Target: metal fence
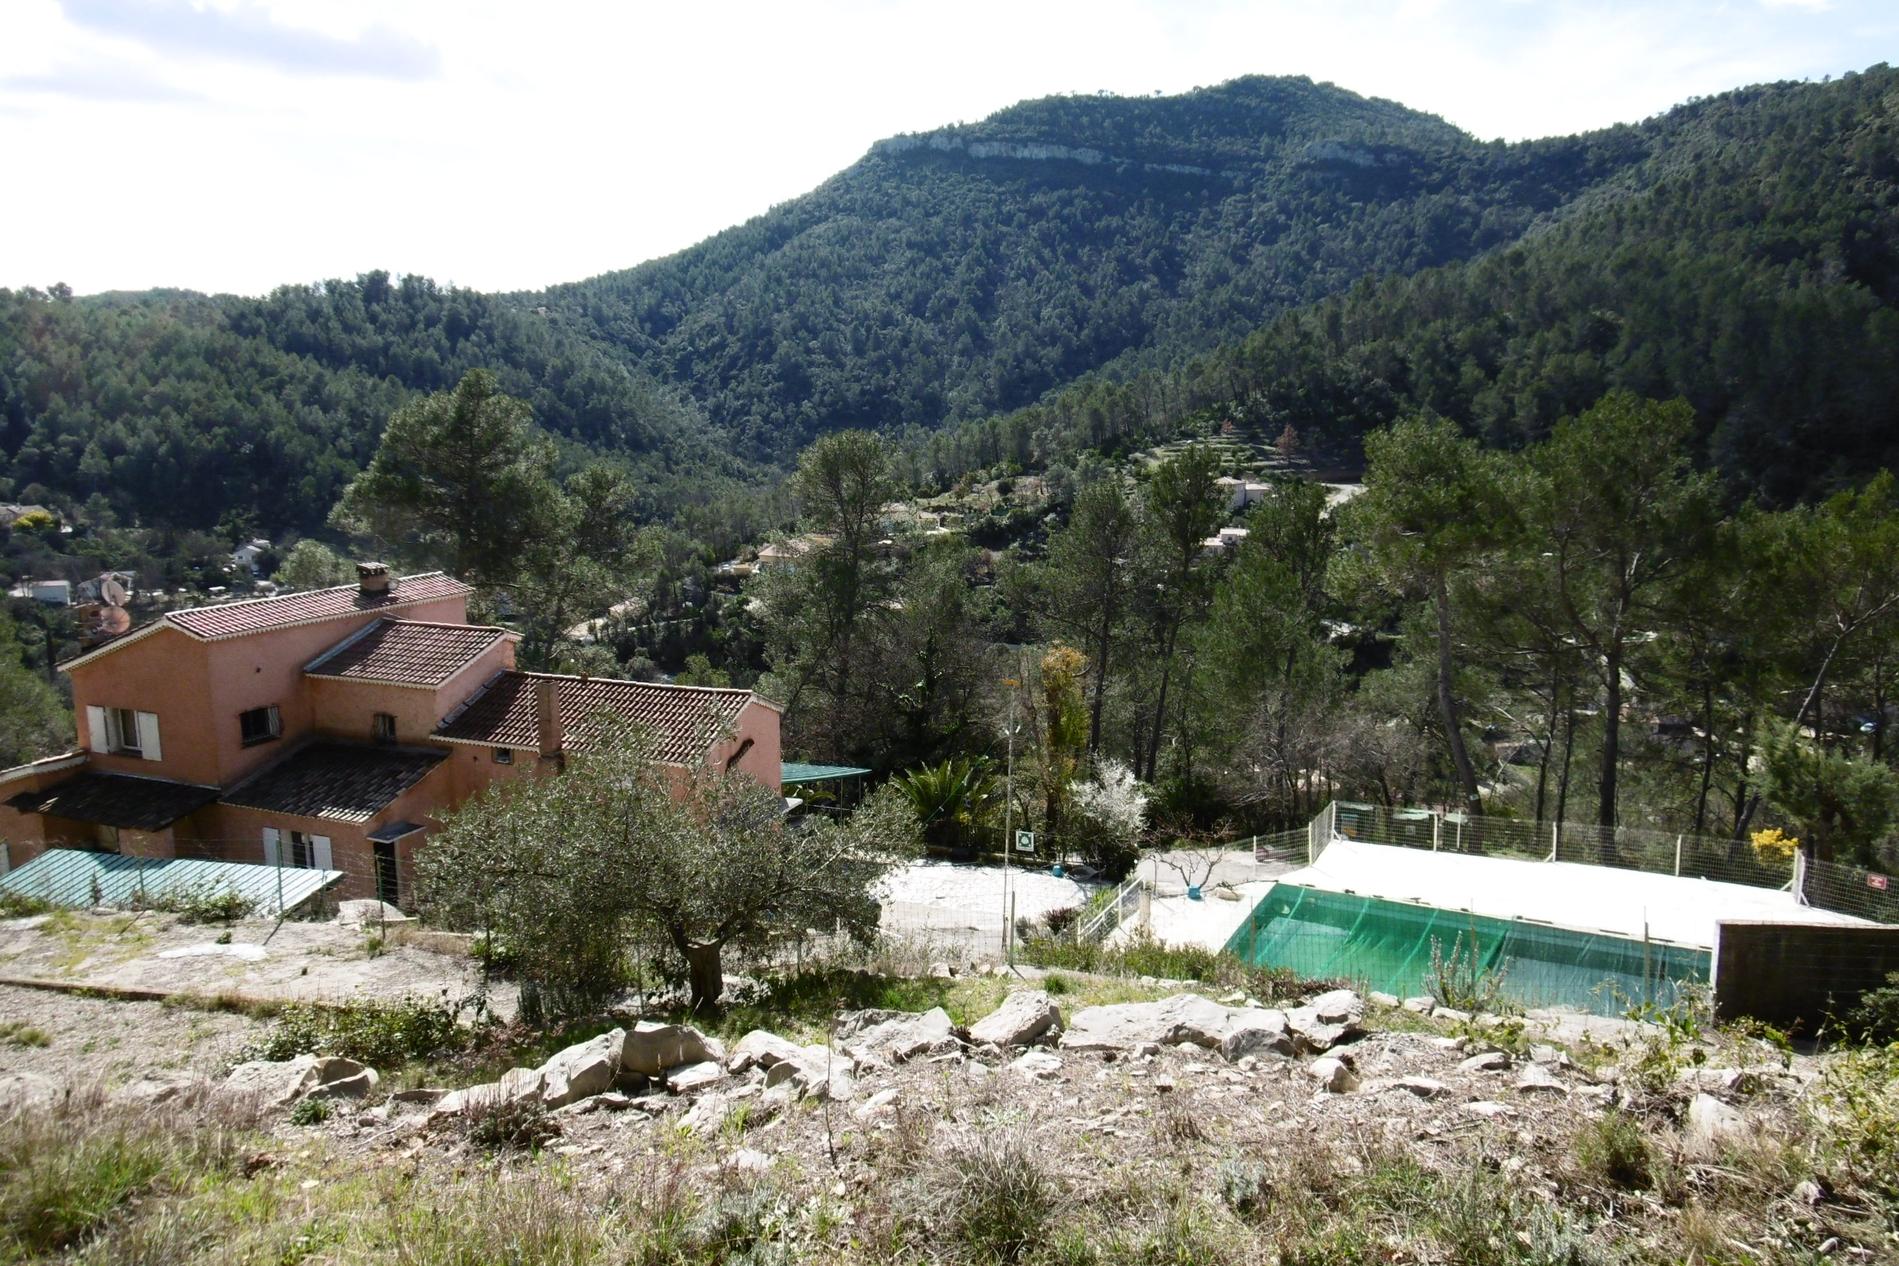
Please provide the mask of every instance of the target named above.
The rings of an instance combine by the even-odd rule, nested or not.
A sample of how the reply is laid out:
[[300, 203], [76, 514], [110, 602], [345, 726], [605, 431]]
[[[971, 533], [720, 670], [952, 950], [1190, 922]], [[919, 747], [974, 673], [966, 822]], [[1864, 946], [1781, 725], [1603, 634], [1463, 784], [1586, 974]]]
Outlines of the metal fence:
[[0, 877], [0, 892], [29, 901], [72, 910], [103, 906], [124, 909], [177, 909], [226, 899], [252, 914], [267, 917], [296, 908], [342, 880], [342, 871], [188, 858], [151, 858], [54, 847]]

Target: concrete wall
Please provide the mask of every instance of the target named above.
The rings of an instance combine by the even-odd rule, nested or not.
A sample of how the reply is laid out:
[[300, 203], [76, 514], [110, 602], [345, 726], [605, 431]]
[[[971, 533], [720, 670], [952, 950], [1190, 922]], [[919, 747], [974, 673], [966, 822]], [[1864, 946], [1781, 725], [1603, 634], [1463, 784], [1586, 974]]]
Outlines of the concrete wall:
[[1747, 1016], [1808, 1035], [1854, 1008], [1865, 991], [1885, 984], [1887, 973], [1899, 972], [1899, 927], [1721, 921], [1718, 925], [1713, 961], [1716, 1016], [1725, 1021]]

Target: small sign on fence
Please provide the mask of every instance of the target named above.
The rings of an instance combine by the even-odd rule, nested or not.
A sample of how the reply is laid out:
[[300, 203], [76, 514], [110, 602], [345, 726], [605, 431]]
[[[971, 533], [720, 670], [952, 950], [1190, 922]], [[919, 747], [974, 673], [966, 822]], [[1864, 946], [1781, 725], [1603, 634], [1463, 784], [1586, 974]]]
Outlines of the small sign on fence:
[[1880, 891], [1887, 891], [1889, 884], [1889, 877], [1883, 874], [1869, 873], [1867, 877], [1867, 886]]
[[1035, 836], [1033, 831], [1025, 830], [1017, 830], [1015, 834], [1015, 847], [1017, 852], [1026, 853], [1033, 853], [1035, 845]]

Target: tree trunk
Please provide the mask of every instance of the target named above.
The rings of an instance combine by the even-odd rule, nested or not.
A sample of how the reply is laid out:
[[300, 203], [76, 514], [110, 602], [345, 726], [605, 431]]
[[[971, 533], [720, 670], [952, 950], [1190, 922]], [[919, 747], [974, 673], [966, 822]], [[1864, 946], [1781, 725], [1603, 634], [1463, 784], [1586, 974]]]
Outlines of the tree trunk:
[[1564, 718], [1565, 728], [1563, 753], [1558, 788], [1558, 796], [1554, 821], [1557, 825], [1558, 838], [1560, 842], [1561, 827], [1566, 820], [1567, 802], [1570, 782], [1575, 722], [1575, 711], [1572, 700], [1566, 705]]
[[1090, 729], [1088, 747], [1088, 765], [1090, 770], [1094, 769], [1100, 742], [1102, 712], [1108, 670], [1112, 636], [1112, 622], [1104, 616], [1098, 647], [1097, 660], [1090, 712]]
[[1150, 784], [1155, 782], [1173, 660], [1179, 626], [1176, 622], [1168, 631], [1162, 660], [1162, 673], [1154, 716], [1153, 729], [1147, 744], [1144, 780]]
[[1598, 824], [1603, 833], [1600, 845], [1600, 859], [1605, 864], [1612, 864], [1617, 858], [1615, 835], [1618, 819], [1617, 808], [1622, 691], [1621, 674], [1621, 647], [1612, 644], [1605, 661], [1603, 710], [1604, 730], [1599, 782]]
[[705, 1014], [715, 1009], [723, 993], [722, 956], [722, 944], [716, 942], [708, 944], [686, 943], [682, 950], [688, 966], [690, 994], [690, 1009], [695, 1014]]
[[1699, 835], [1705, 834], [1704, 826], [1708, 801], [1711, 790], [1715, 752], [1714, 728], [1715, 722], [1712, 681], [1703, 680], [1703, 716], [1704, 736], [1702, 746], [1702, 770], [1694, 822], [1694, 833]]
[[1446, 578], [1440, 574], [1435, 581], [1434, 601], [1436, 609], [1438, 631], [1437, 684], [1438, 701], [1457, 776], [1467, 810], [1480, 813], [1481, 803], [1475, 774], [1462, 732], [1454, 691], [1454, 662], [1451, 638], [1450, 617]]

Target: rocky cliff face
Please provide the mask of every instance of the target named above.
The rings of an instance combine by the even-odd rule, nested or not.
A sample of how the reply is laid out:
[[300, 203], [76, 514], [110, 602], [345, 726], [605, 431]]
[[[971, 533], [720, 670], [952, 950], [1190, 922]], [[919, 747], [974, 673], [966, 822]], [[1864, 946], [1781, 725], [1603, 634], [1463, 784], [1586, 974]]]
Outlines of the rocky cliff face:
[[1061, 161], [1091, 166], [1112, 166], [1119, 169], [1240, 180], [1241, 173], [1186, 164], [1141, 162], [1109, 154], [1095, 148], [1069, 146], [1045, 142], [989, 141], [968, 141], [959, 136], [937, 133], [888, 138], [873, 144], [871, 152], [879, 156], [896, 157], [920, 151], [959, 153], [976, 160]]

